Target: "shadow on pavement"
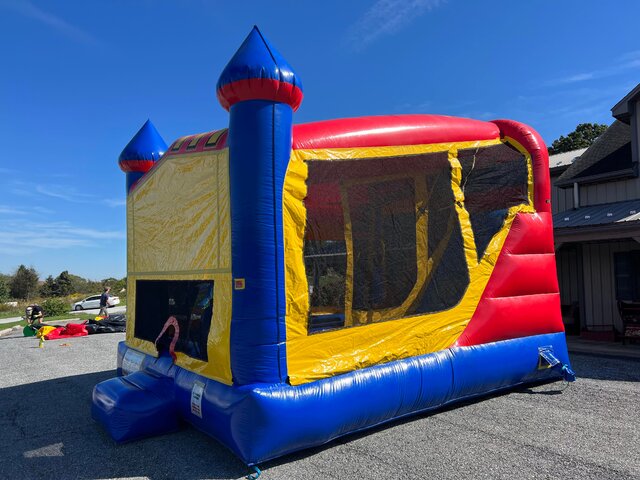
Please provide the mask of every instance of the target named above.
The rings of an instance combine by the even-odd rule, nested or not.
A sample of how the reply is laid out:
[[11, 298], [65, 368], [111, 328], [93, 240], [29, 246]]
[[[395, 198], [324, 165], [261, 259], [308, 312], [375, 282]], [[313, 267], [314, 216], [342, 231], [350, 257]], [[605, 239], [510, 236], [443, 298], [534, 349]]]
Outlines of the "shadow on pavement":
[[523, 389], [519, 389], [515, 390], [515, 393], [518, 393], [534, 395], [544, 395], [551, 396], [563, 394], [564, 388], [559, 389], [555, 390], [549, 390], [537, 391], [530, 388], [521, 388]]
[[[122, 445], [115, 444], [99, 425], [92, 420], [90, 413], [92, 389], [96, 383], [115, 376], [114, 370], [60, 378], [1, 389], [0, 396], [0, 449], [3, 457], [1, 478], [24, 479], [71, 479], [97, 479], [146, 476], [152, 479], [171, 478], [191, 479], [212, 478], [238, 478], [248, 474], [250, 470], [223, 446], [191, 428], [187, 428], [177, 433]], [[25, 376], [30, 375], [26, 367]], [[46, 369], [45, 365], [36, 367]]]
[[571, 353], [570, 356], [572, 367], [576, 374], [578, 379], [587, 379], [628, 382], [640, 382], [640, 361], [637, 359], [607, 356], [579, 353]]

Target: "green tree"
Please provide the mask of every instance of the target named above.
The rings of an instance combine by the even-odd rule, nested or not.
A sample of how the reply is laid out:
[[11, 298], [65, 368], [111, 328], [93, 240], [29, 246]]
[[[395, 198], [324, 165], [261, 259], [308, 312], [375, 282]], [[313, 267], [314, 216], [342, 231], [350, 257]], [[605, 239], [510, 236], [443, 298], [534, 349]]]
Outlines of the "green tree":
[[44, 284], [40, 288], [40, 295], [44, 297], [51, 297], [56, 295], [56, 284], [54, 279], [50, 274], [45, 280]]
[[552, 143], [548, 150], [550, 155], [556, 154], [589, 147], [596, 139], [598, 137], [607, 130], [608, 126], [604, 124], [586, 123], [578, 125], [573, 132], [570, 133], [566, 136], [561, 136]]
[[73, 291], [73, 285], [72, 280], [67, 270], [65, 270], [59, 274], [59, 275], [55, 280], [55, 296], [65, 296], [70, 295]]
[[101, 284], [104, 286], [110, 286], [112, 294], [119, 294], [122, 290], [126, 289], [126, 277], [118, 280], [118, 279], [112, 277], [101, 280]]
[[7, 284], [7, 282], [4, 276], [0, 276], [0, 302], [4, 302], [8, 300], [9, 296], [9, 288]]
[[76, 275], [70, 274], [69, 276], [71, 281], [72, 287], [72, 291], [75, 293], [86, 293], [87, 289], [87, 280], [81, 277]]
[[13, 276], [10, 286], [10, 293], [12, 297], [19, 299], [28, 300], [34, 296], [38, 289], [38, 282], [39, 276], [33, 267], [28, 268], [24, 265], [20, 265]]
[[71, 284], [70, 289], [70, 293], [88, 294], [92, 294], [100, 292], [101, 288], [100, 282], [92, 281], [86, 279], [82, 277], [72, 274], [67, 274]]

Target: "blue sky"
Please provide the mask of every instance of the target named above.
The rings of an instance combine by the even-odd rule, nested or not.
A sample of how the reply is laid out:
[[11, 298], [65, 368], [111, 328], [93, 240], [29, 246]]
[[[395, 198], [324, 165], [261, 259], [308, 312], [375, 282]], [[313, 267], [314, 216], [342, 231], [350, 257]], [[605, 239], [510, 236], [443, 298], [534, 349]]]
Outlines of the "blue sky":
[[436, 113], [484, 119], [511, 118], [533, 125], [549, 143], [582, 122], [611, 123], [610, 108], [640, 81], [640, 46], [637, 35], [640, 1], [563, 0], [511, 1], [472, 0], [262, 1], [58, 1], [54, 2], [0, 0], [0, 41], [3, 46], [0, 93], [0, 273], [10, 273], [21, 263], [35, 267], [43, 278], [64, 270], [93, 279], [126, 275], [124, 174], [116, 167], [118, 154], [146, 119], [150, 117], [168, 144], [181, 135], [226, 127], [228, 116], [215, 99], [215, 85], [220, 72], [255, 23], [291, 64], [304, 82], [305, 99], [295, 117], [296, 122], [375, 114]]

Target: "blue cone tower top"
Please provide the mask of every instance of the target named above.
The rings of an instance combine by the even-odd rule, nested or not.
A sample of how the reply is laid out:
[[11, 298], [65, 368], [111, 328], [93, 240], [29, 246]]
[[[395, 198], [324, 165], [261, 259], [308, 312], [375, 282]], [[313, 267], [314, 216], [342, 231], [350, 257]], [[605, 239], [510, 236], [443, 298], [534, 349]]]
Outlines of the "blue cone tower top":
[[267, 100], [288, 104], [295, 112], [302, 102], [303, 94], [302, 84], [300, 79], [289, 64], [282, 56], [264, 37], [255, 25], [252, 30], [227, 65], [221, 74], [217, 84], [217, 97], [223, 107], [228, 110], [238, 102], [248, 100]]
[[164, 154], [167, 149], [166, 143], [150, 120], [147, 120], [122, 151], [118, 161], [121, 170], [127, 173], [127, 193], [131, 188], [153, 165]]

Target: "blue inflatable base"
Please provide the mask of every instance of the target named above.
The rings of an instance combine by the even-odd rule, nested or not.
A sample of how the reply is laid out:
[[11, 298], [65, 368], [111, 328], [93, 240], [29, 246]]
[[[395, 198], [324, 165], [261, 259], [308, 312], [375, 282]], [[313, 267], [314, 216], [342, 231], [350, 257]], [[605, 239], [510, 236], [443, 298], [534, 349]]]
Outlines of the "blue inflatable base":
[[92, 414], [118, 443], [175, 431], [183, 420], [220, 441], [248, 465], [254, 465], [292, 452], [326, 443], [338, 437], [382, 424], [409, 415], [443, 407], [452, 403], [506, 389], [522, 384], [565, 378], [572, 379], [564, 333], [533, 336], [468, 347], [457, 347], [426, 355], [392, 362], [298, 386], [283, 384], [259, 384], [228, 386], [175, 366], [170, 357], [155, 358], [131, 349], [121, 342], [118, 349], [118, 375], [126, 375], [102, 382], [94, 387]]

